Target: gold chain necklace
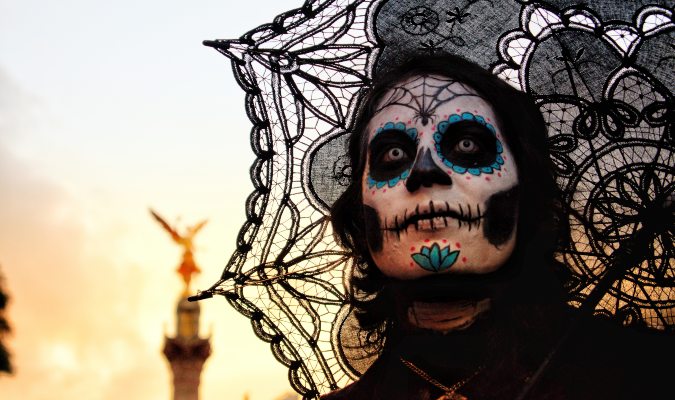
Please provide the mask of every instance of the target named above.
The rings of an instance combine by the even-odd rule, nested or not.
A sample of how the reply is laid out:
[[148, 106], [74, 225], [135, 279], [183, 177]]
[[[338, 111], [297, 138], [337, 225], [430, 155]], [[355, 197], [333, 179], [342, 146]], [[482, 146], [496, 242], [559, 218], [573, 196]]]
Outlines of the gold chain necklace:
[[411, 362], [400, 356], [400, 361], [407, 367], [419, 376], [444, 392], [444, 394], [436, 400], [468, 400], [468, 398], [461, 394], [457, 393], [458, 390], [470, 380], [476, 376], [482, 369], [482, 367], [480, 367], [471, 375], [455, 383], [449, 387], [444, 385], [430, 376], [424, 371]]

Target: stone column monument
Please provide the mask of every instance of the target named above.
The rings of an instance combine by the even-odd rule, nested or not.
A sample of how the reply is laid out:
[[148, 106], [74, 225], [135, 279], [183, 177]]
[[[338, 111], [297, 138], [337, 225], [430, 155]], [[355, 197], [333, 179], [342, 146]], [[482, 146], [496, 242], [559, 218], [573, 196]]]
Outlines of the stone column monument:
[[176, 271], [181, 276], [184, 283], [184, 290], [177, 303], [176, 312], [176, 328], [174, 337], [165, 336], [163, 352], [169, 362], [173, 377], [173, 400], [199, 400], [199, 391], [200, 377], [204, 363], [211, 354], [210, 337], [200, 338], [199, 330], [200, 306], [198, 302], [189, 302], [191, 275], [201, 272], [194, 261], [193, 252], [193, 239], [196, 234], [205, 224], [206, 220], [187, 228], [186, 232], [181, 235], [156, 213], [151, 210], [151, 214], [170, 234], [173, 240], [183, 248], [182, 260]]

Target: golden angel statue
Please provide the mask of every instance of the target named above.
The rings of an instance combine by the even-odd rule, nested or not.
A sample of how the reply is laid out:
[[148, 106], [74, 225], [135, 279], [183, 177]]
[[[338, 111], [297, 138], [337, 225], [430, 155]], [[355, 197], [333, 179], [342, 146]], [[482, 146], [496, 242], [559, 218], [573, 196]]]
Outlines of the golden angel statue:
[[181, 275], [185, 284], [185, 291], [189, 293], [189, 288], [192, 275], [201, 272], [200, 268], [195, 263], [193, 255], [193, 240], [196, 234], [201, 230], [208, 220], [204, 220], [192, 226], [188, 226], [183, 235], [179, 234], [176, 228], [172, 228], [165, 220], [154, 211], [151, 208], [150, 211], [153, 216], [171, 236], [176, 243], [183, 247], [183, 253], [182, 260], [176, 271]]

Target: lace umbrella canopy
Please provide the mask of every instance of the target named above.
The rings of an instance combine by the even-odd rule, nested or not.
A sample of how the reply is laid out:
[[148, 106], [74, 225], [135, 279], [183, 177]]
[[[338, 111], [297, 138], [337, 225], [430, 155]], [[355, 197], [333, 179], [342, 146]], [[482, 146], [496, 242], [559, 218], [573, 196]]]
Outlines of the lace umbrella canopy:
[[251, 319], [255, 333], [270, 344], [275, 357], [289, 368], [290, 384], [307, 399], [355, 380], [377, 356], [366, 350], [350, 315], [344, 293], [351, 257], [333, 241], [327, 210], [350, 180], [345, 148], [356, 108], [374, 76], [412, 54], [454, 53], [479, 64], [535, 98], [548, 125], [549, 142], [558, 184], [568, 209], [570, 235], [556, 256], [568, 268], [569, 303], [586, 311], [606, 315], [625, 325], [641, 325], [672, 333], [675, 329], [675, 270], [673, 232], [675, 105], [672, 90], [675, 79], [675, 22], [671, 1], [406, 0], [309, 1], [299, 8], [285, 13], [236, 39], [204, 42], [231, 59], [234, 75], [246, 94], [246, 111], [252, 123], [251, 144], [257, 158], [250, 170], [255, 189], [246, 202], [246, 221], [239, 234], [237, 246], [218, 283], [194, 298], [222, 295], [240, 312]]

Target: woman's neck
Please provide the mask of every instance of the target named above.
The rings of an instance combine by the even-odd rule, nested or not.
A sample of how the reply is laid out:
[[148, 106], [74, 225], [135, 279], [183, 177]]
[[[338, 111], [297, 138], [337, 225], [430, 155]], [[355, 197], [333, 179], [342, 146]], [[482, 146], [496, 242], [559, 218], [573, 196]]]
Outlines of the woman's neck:
[[407, 314], [407, 322], [414, 328], [430, 330], [438, 332], [445, 333], [464, 330], [472, 326], [481, 315], [490, 309], [490, 298], [479, 300], [456, 300], [441, 302], [429, 302], [415, 301], [409, 306]]

